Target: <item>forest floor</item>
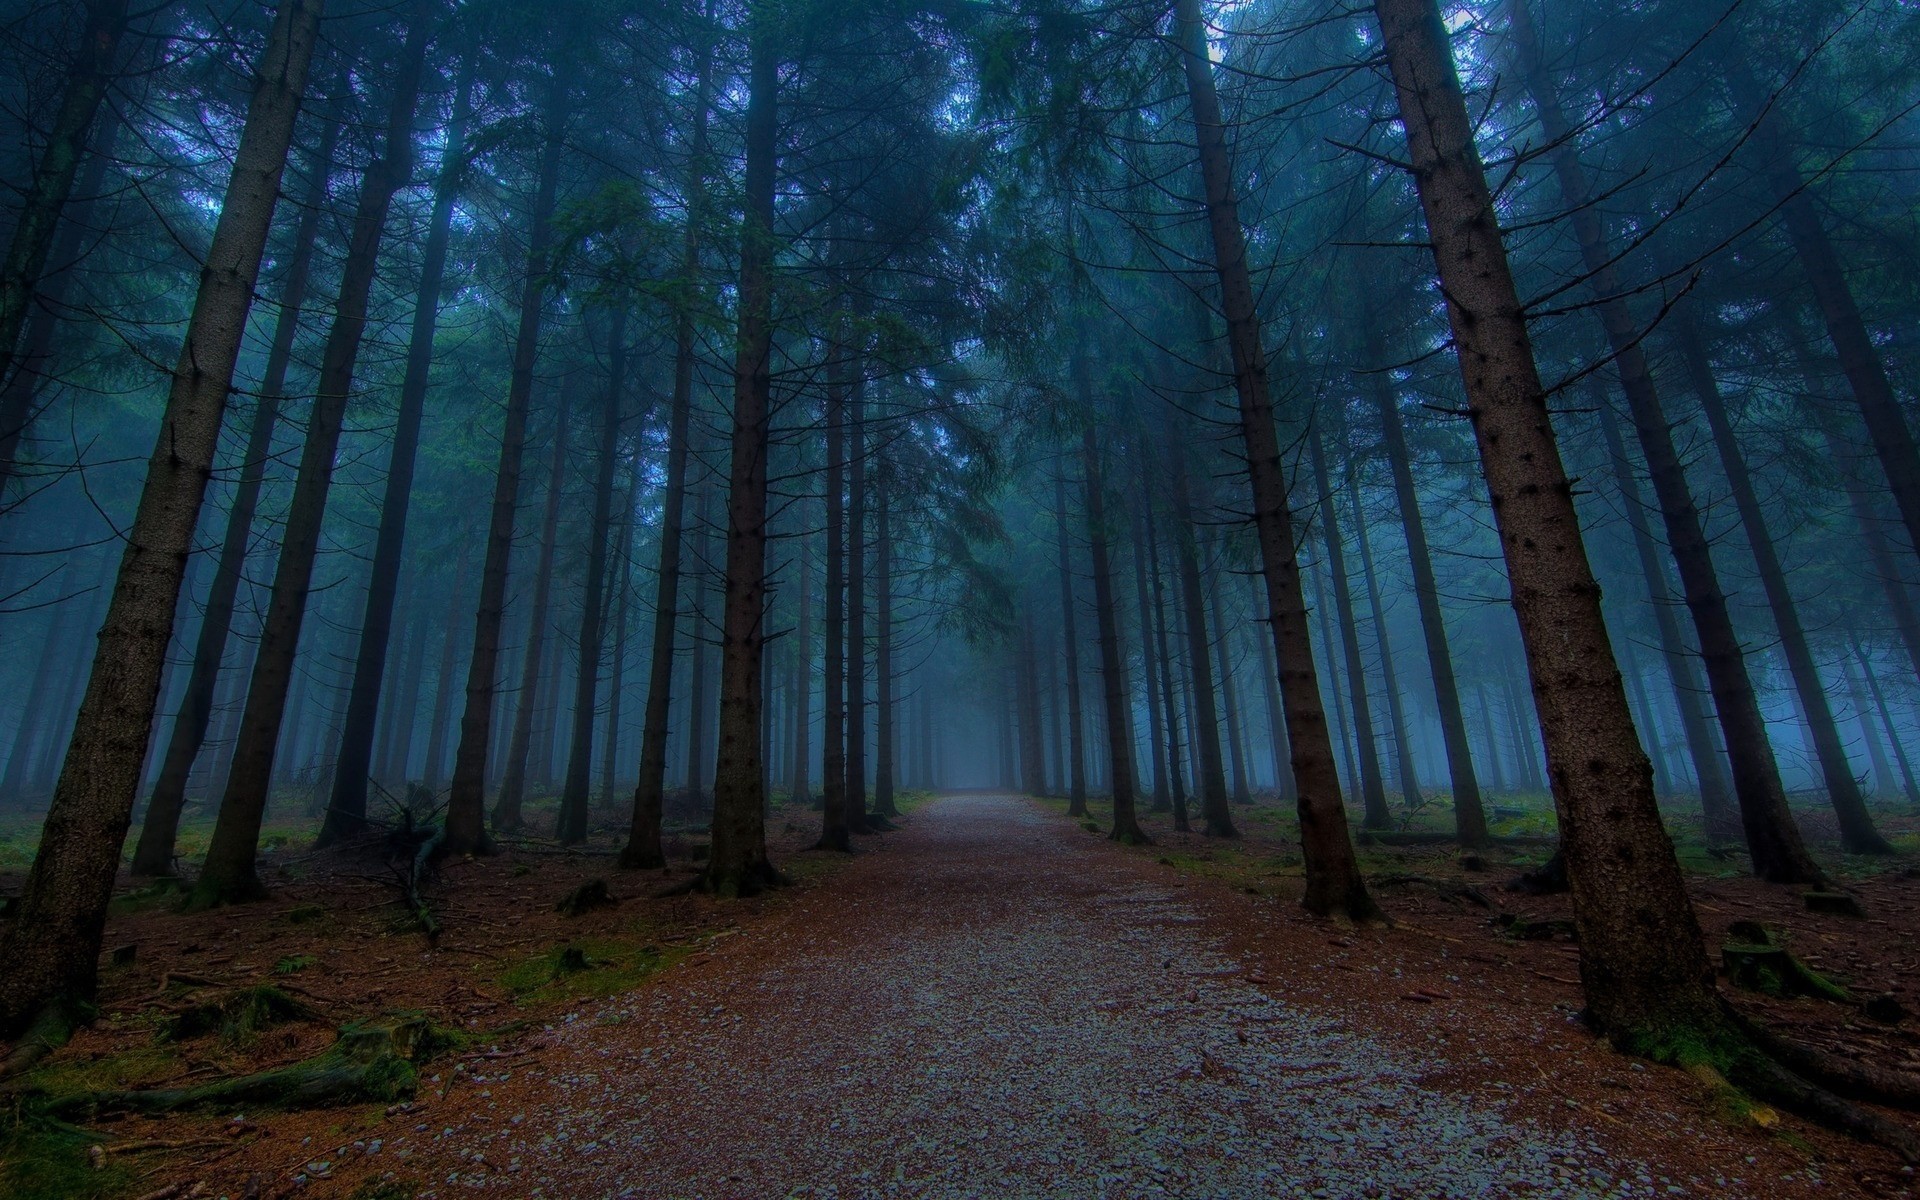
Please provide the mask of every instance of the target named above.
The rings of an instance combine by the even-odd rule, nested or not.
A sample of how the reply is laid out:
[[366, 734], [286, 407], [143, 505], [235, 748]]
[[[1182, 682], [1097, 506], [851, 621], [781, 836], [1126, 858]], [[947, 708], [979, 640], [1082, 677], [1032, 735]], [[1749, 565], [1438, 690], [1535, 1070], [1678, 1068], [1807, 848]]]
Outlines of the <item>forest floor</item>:
[[[1567, 902], [1501, 891], [1525, 851], [1491, 852], [1474, 872], [1447, 846], [1363, 850], [1393, 928], [1352, 930], [1309, 919], [1298, 909], [1299, 859], [1284, 809], [1235, 808], [1245, 837], [1231, 844], [1175, 832], [1149, 814], [1155, 846], [1121, 848], [1047, 802], [962, 793], [927, 802], [851, 857], [807, 850], [817, 815], [776, 811], [772, 849], [799, 886], [743, 903], [650, 894], [692, 870], [698, 843], [682, 835], [667, 875], [614, 872], [608, 844], [570, 853], [525, 843], [496, 858], [450, 864], [429, 892], [443, 932], [429, 945], [377, 867], [290, 847], [273, 856], [273, 901], [199, 916], [175, 913], [164, 892], [129, 892], [115, 907], [103, 984], [102, 1017], [34, 1077], [49, 1092], [195, 1082], [310, 1057], [347, 1021], [418, 1011], [442, 1030], [412, 1100], [317, 1109], [84, 1118], [84, 1130], [28, 1116], [0, 1126], [0, 1191], [19, 1196], [437, 1198], [482, 1192], [514, 1197], [1201, 1196], [1916, 1196], [1915, 1176], [1889, 1156], [1786, 1119], [1768, 1132], [1715, 1114], [1689, 1076], [1618, 1057], [1579, 1025], [1574, 947], [1551, 934]], [[1868, 907], [1866, 918], [1807, 914], [1794, 893], [1730, 875], [1693, 880], [1710, 940], [1739, 918], [1786, 930], [1799, 956], [1866, 996], [1890, 993], [1920, 1007], [1920, 879], [1904, 864], [1849, 881]], [[1843, 1003], [1739, 996], [1744, 1008], [1841, 1052], [1920, 1066], [1919, 1021], [1879, 1025]], [[286, 1019], [167, 1038], [166, 1025], [203, 1001], [274, 986], [305, 1008]], [[569, 917], [554, 902], [598, 878], [619, 902]]]

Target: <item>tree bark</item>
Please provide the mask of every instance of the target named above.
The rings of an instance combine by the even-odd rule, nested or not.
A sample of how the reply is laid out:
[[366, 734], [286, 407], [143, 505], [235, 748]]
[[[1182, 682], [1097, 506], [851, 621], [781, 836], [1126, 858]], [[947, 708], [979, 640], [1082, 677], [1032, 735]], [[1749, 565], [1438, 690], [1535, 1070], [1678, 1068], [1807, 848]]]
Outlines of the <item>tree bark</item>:
[[1382, 686], [1386, 699], [1398, 781], [1405, 803], [1411, 811], [1421, 803], [1416, 767], [1413, 760], [1404, 705], [1400, 694], [1371, 545], [1367, 531], [1368, 519], [1364, 510], [1356, 472], [1350, 457], [1345, 472], [1349, 506], [1353, 515], [1364, 586], [1382, 668]]
[[1357, 632], [1336, 497], [1325, 458], [1320, 431], [1317, 426], [1308, 439], [1311, 467], [1320, 499], [1321, 538], [1326, 547], [1334, 610], [1344, 653], [1347, 688], [1364, 809], [1363, 828], [1389, 829], [1393, 822], [1387, 806], [1363, 655]]
[[1736, 439], [1693, 313], [1681, 314], [1675, 333], [1683, 363], [1708, 425], [1740, 519], [1812, 739], [1830, 801], [1836, 813], [1843, 849], [1854, 854], [1889, 854], [1894, 850], [1874, 825], [1849, 762], [1829, 701], [1743, 456]]
[[1110, 537], [1106, 516], [1107, 503], [1100, 451], [1091, 418], [1082, 430], [1081, 454], [1085, 483], [1084, 517], [1089, 541], [1105, 701], [1104, 710], [1109, 753], [1112, 812], [1110, 839], [1131, 845], [1149, 844], [1150, 840], [1138, 824], [1135, 797], [1136, 783], [1131, 712], [1131, 690], [1120, 642], [1119, 618], [1110, 553]]
[[[561, 502], [564, 491], [572, 402], [577, 376], [570, 375], [561, 385], [552, 438], [551, 451], [525, 653], [501, 784], [490, 818], [494, 833], [514, 832], [524, 827], [523, 813], [536, 715], [540, 712], [546, 687], [553, 575]], [[579, 820], [563, 807], [557, 816], [555, 836], [565, 846], [585, 840], [585, 812], [578, 814]]]
[[485, 786], [499, 669], [501, 633], [535, 367], [547, 290], [551, 229], [570, 101], [564, 74], [556, 66], [543, 104], [546, 130], [529, 228], [529, 239], [495, 483], [490, 510], [463, 711], [448, 798], [442, 853], [448, 855], [491, 853], [492, 846], [485, 827]]
[[1160, 665], [1155, 656], [1154, 626], [1147, 576], [1148, 541], [1140, 505], [1132, 508], [1134, 585], [1139, 623], [1144, 689], [1148, 704], [1150, 758], [1153, 774], [1153, 792], [1150, 812], [1170, 812], [1171, 806], [1167, 765], [1167, 746], [1160, 688]]
[[863, 364], [856, 362], [848, 399], [848, 453], [846, 649], [846, 729], [845, 806], [849, 831], [854, 834], [870, 834], [876, 831], [867, 810], [867, 694], [866, 597], [867, 457], [869, 449], [865, 429]]
[[1149, 574], [1152, 594], [1153, 635], [1161, 667], [1159, 682], [1162, 708], [1166, 719], [1166, 754], [1170, 805], [1172, 809], [1176, 831], [1185, 832], [1189, 829], [1186, 789], [1181, 772], [1182, 746], [1180, 711], [1174, 692], [1174, 659], [1170, 655], [1162, 566], [1152, 503], [1142, 503], [1145, 510], [1145, 536], [1137, 551], [1151, 561]]
[[844, 349], [837, 340], [830, 344], [824, 413], [826, 470], [825, 495], [825, 543], [823, 751], [822, 834], [816, 849], [851, 851], [846, 805], [845, 534]]
[[810, 736], [811, 710], [812, 619], [810, 566], [811, 560], [803, 540], [799, 556], [799, 576], [797, 586], [798, 611], [795, 636], [793, 682], [793, 737], [791, 747], [791, 780], [789, 788], [789, 802], [796, 807], [811, 805], [811, 755]]
[[412, 323], [357, 650], [327, 815], [316, 844], [323, 846], [364, 832], [372, 736], [387, 659], [437, 324], [437, 316], [448, 254], [452, 213], [466, 167], [465, 133], [469, 122], [477, 51], [469, 47], [463, 54], [434, 195]]
[[750, 64], [744, 127], [744, 220], [741, 239], [734, 405], [728, 500], [726, 566], [721, 655], [721, 704], [709, 860], [699, 887], [720, 896], [749, 895], [786, 881], [768, 858], [765, 837], [765, 797], [759, 738], [766, 579], [768, 456], [770, 448], [772, 309], [779, 75], [772, 16], [757, 5], [751, 13]]
[[278, 9], [259, 67], [242, 134], [138, 506], [127, 540], [72, 739], [14, 920], [0, 937], [0, 1036], [14, 1037], [45, 1010], [65, 1017], [93, 998], [106, 913], [148, 745], [172, 622], [197, 517], [211, 472], [223, 413], [317, 35], [323, 0], [289, 0]]
[[446, 754], [458, 651], [457, 627], [470, 567], [470, 547], [463, 539], [458, 561], [449, 587], [447, 615], [442, 625], [441, 653], [426, 758], [423, 769], [423, 782], [430, 791], [437, 791], [447, 769]]
[[1710, 841], [1729, 841], [1742, 833], [1724, 758], [1710, 731], [1711, 718], [1704, 700], [1706, 690], [1695, 667], [1694, 658], [1684, 643], [1658, 548], [1646, 517], [1647, 509], [1612, 408], [1596, 396], [1595, 409], [1647, 591], [1664, 660], [1700, 794], [1706, 834]]
[[713, 705], [708, 690], [709, 677], [708, 642], [704, 626], [711, 588], [708, 581], [712, 556], [710, 547], [713, 522], [711, 510], [715, 481], [709, 477], [697, 490], [697, 507], [691, 535], [695, 551], [695, 570], [689, 608], [693, 616], [689, 629], [690, 651], [685, 750], [684, 786], [687, 794], [697, 799], [705, 793], [705, 770], [708, 747], [707, 716]]
[[891, 495], [885, 480], [876, 485], [877, 528], [875, 585], [876, 599], [876, 692], [874, 813], [879, 817], [890, 818], [900, 815], [895, 798], [895, 728], [893, 658], [893, 541]]
[[1054, 510], [1061, 596], [1065, 686], [1067, 698], [1066, 720], [1068, 757], [1066, 777], [1070, 817], [1084, 817], [1087, 813], [1087, 785], [1083, 713], [1071, 550], [1067, 523], [1064, 464], [1054, 471]]
[[148, 804], [132, 865], [135, 876], [171, 875], [178, 827], [189, 778], [205, 743], [240, 586], [243, 579], [281, 404], [285, 398], [285, 381], [306, 296], [319, 226], [325, 207], [341, 119], [337, 113], [323, 124], [280, 292], [276, 324], [219, 556], [198, 632], [189, 679]]
[[641, 439], [636, 437], [629, 470], [629, 479], [618, 537], [620, 548], [615, 566], [619, 574], [613, 586], [617, 592], [613, 621], [615, 641], [610, 670], [606, 724], [602, 754], [601, 803], [613, 804], [622, 744], [622, 718], [625, 689], [625, 669], [630, 622], [629, 609], [632, 592], [631, 570], [634, 554], [637, 505], [645, 476]]
[[1916, 784], [1915, 773], [1869, 657], [1856, 639], [1851, 646], [1853, 655], [1860, 667], [1877, 709], [1879, 717], [1900, 768], [1903, 790], [1909, 804], [1920, 804], [1920, 785]]
[[392, 198], [410, 179], [413, 161], [412, 133], [427, 45], [440, 0], [413, 0], [381, 150], [365, 169], [340, 286], [283, 535], [280, 557], [250, 679], [238, 740], [203, 871], [193, 890], [191, 904], [204, 907], [259, 898], [266, 893], [254, 870], [258, 841], [329, 492], [379, 260], [379, 250]]
[[[61, 100], [20, 205], [5, 259], [0, 261], [0, 381], [12, 378], [21, 335], [46, 266], [61, 215], [71, 195], [81, 160], [85, 157], [89, 133], [115, 72], [120, 44], [128, 24], [129, 0], [86, 0], [81, 36], [65, 78]], [[0, 473], [0, 487], [7, 477]]]
[[1545, 741], [1578, 927], [1582, 978], [1592, 1019], [1621, 1045], [1674, 1051], [1676, 1039], [1722, 1028], [1698, 923], [1656, 804], [1650, 768], [1633, 725], [1581, 536], [1570, 483], [1562, 466], [1528, 332], [1436, 0], [1376, 0], [1376, 9], [1465, 385], [1469, 411], [1502, 547]]
[[1235, 805], [1251, 804], [1239, 693], [1231, 659], [1229, 626], [1223, 616], [1221, 604], [1225, 569], [1223, 565], [1216, 569], [1207, 592], [1213, 631], [1213, 648], [1219, 679], [1220, 702], [1225, 722], [1229, 764], [1231, 771], [1230, 798]]
[[1228, 333], [1262, 571], [1267, 587], [1268, 623], [1282, 675], [1280, 681], [1300, 795], [1298, 805], [1306, 878], [1303, 906], [1316, 915], [1337, 915], [1370, 922], [1380, 915], [1362, 880], [1352, 845], [1313, 663], [1286, 479], [1268, 386], [1266, 358], [1232, 181], [1223, 120], [1205, 42], [1199, 0], [1178, 0], [1176, 10], [1216, 269]]
[[1473, 762], [1430, 549], [1413, 476], [1411, 454], [1406, 441], [1399, 404], [1389, 377], [1378, 369], [1386, 353], [1376, 323], [1363, 321], [1366, 354], [1373, 367], [1372, 388], [1381, 423], [1382, 447], [1392, 475], [1401, 525], [1408, 547], [1410, 566], [1448, 764], [1457, 839], [1462, 846], [1479, 847], [1488, 844], [1486, 819]]
[[562, 822], [584, 841], [589, 818], [592, 745], [603, 638], [602, 603], [607, 564], [626, 368], [626, 310], [622, 307], [614, 312], [609, 337], [610, 374], [602, 412], [582, 609], [570, 742], [560, 804]]
[[1807, 850], [1789, 811], [1773, 751], [1705, 535], [1640, 338], [1625, 299], [1571, 129], [1550, 78], [1545, 74], [1524, 0], [1510, 0], [1508, 6], [1520, 70], [1552, 150], [1550, 159], [1584, 264], [1648, 466], [1689, 611], [1693, 616], [1709, 683], [1722, 726], [1749, 850], [1756, 874], [1770, 882], [1818, 884], [1825, 878]]
[[[1188, 461], [1177, 452], [1171, 465], [1175, 552], [1185, 626], [1192, 737], [1197, 756], [1196, 792], [1207, 836], [1227, 838], [1239, 836], [1232, 819], [1220, 743], [1220, 726], [1201, 569], [1199, 565]], [[1181, 445], [1169, 435], [1168, 445]]]

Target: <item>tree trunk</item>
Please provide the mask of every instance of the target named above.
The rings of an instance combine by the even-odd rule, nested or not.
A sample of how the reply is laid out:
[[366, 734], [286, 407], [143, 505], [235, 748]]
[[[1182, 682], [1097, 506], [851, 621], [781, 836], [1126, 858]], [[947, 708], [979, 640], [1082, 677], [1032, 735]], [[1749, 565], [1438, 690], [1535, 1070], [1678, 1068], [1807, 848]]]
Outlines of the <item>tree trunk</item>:
[[560, 805], [562, 822], [583, 841], [588, 827], [592, 746], [603, 638], [602, 603], [607, 565], [626, 368], [626, 309], [620, 308], [614, 311], [609, 336], [610, 375], [602, 412], [580, 629], [572, 725]]
[[852, 834], [870, 834], [876, 831], [867, 811], [867, 762], [866, 534], [867, 520], [866, 471], [869, 448], [865, 431], [863, 365], [857, 362], [848, 398], [848, 498], [847, 509], [846, 758], [845, 777], [847, 825]]
[[1819, 213], [1815, 198], [1794, 158], [1789, 135], [1773, 97], [1766, 96], [1747, 64], [1736, 58], [1729, 64], [1735, 101], [1744, 122], [1751, 125], [1759, 154], [1766, 160], [1766, 172], [1780, 205], [1789, 241], [1805, 274], [1908, 535], [1910, 547], [1920, 551], [1920, 455], [1871, 334], [1860, 312], [1849, 281]]
[[15, 1036], [44, 1011], [67, 1017], [94, 996], [99, 948], [114, 879], [146, 755], [173, 617], [199, 510], [212, 470], [220, 426], [318, 30], [323, 0], [289, 0], [278, 9], [259, 68], [235, 159], [149, 467], [60, 777], [14, 919], [0, 938], [0, 1036]]
[[691, 644], [685, 747], [684, 787], [687, 793], [696, 799], [705, 793], [705, 773], [707, 746], [707, 715], [713, 705], [708, 692], [709, 674], [705, 620], [711, 588], [709, 584], [713, 519], [711, 509], [716, 481], [710, 478], [697, 489], [698, 499], [692, 534], [696, 567], [690, 606], [694, 618], [690, 623], [689, 636]]
[[1213, 648], [1218, 672], [1220, 699], [1227, 734], [1228, 758], [1231, 771], [1231, 797], [1233, 804], [1251, 804], [1238, 689], [1231, 659], [1229, 627], [1222, 614], [1221, 601], [1225, 568], [1216, 569], [1207, 593], [1213, 630]]
[[1682, 639], [1674, 603], [1656, 543], [1646, 518], [1647, 509], [1610, 404], [1596, 402], [1595, 409], [1636, 551], [1680, 720], [1700, 793], [1706, 836], [1713, 842], [1732, 841], [1741, 831], [1723, 756], [1712, 735], [1704, 690], [1692, 656]]
[[744, 124], [744, 220], [741, 242], [733, 422], [728, 503], [724, 614], [722, 624], [720, 721], [709, 860], [699, 886], [719, 896], [749, 895], [786, 881], [767, 858], [764, 815], [766, 801], [758, 734], [765, 604], [772, 325], [778, 68], [771, 17], [758, 6], [752, 11], [749, 82]]
[[1288, 492], [1268, 385], [1266, 359], [1233, 186], [1225, 133], [1197, 0], [1178, 0], [1176, 8], [1210, 228], [1230, 347], [1262, 570], [1267, 587], [1268, 621], [1282, 675], [1280, 681], [1300, 795], [1298, 805], [1306, 878], [1303, 906], [1316, 915], [1340, 915], [1365, 922], [1378, 918], [1378, 910], [1364, 885], [1353, 850], [1313, 662]]
[[1142, 505], [1145, 510], [1145, 537], [1136, 550], [1150, 560], [1149, 574], [1152, 594], [1153, 636], [1161, 667], [1159, 682], [1162, 708], [1166, 719], [1166, 755], [1170, 805], [1172, 809], [1176, 831], [1185, 832], [1189, 829], [1186, 790], [1181, 772], [1182, 746], [1180, 711], [1174, 692], [1174, 660], [1169, 654], [1169, 642], [1162, 568], [1152, 504], [1148, 501]]
[[362, 621], [328, 811], [316, 844], [323, 846], [364, 832], [370, 757], [375, 722], [386, 665], [435, 338], [437, 316], [449, 246], [452, 212], [466, 167], [465, 133], [469, 122], [477, 51], [469, 47], [462, 55], [453, 108], [437, 178], [414, 311]]
[[1725, 738], [1748, 846], [1757, 875], [1772, 882], [1817, 884], [1824, 881], [1789, 813], [1774, 754], [1703, 528], [1655, 383], [1621, 287], [1568, 121], [1541, 63], [1523, 0], [1509, 0], [1520, 68], [1552, 151], [1551, 162], [1590, 281], [1642, 448], [1700, 643], [1701, 653]]
[[39, 649], [20, 721], [12, 737], [4, 773], [0, 778], [0, 804], [21, 809], [28, 808], [42, 747], [56, 718], [56, 705], [49, 700], [76, 645], [76, 616], [91, 603], [88, 597], [72, 594], [71, 586], [78, 554], [64, 562], [52, 579], [52, 591], [59, 599], [54, 603], [45, 626], [40, 631]]
[[1889, 854], [1894, 850], [1875, 827], [1846, 754], [1830, 704], [1748, 470], [1735, 436], [1693, 314], [1683, 314], [1675, 333], [1690, 382], [1700, 402], [1743, 527], [1814, 746], [1829, 797], [1836, 814], [1843, 848], [1854, 854]]
[[1448, 763], [1457, 839], [1462, 846], [1479, 847], [1487, 844], [1486, 818], [1475, 772], [1430, 549], [1419, 504], [1399, 404], [1389, 377], [1378, 369], [1386, 356], [1376, 322], [1364, 320], [1365, 352], [1375, 371], [1371, 378], [1376, 406], [1380, 416], [1384, 453], [1391, 470], [1401, 524], [1408, 548], [1410, 567]]
[[[1220, 729], [1202, 576], [1198, 558], [1188, 461], [1178, 456], [1171, 464], [1175, 523], [1175, 553], [1181, 591], [1181, 607], [1185, 616], [1187, 677], [1191, 688], [1190, 707], [1193, 743], [1197, 751], [1196, 793], [1208, 837], [1237, 838], [1230, 810], [1219, 737]], [[1170, 429], [1167, 444], [1176, 446], [1183, 444], [1173, 439]]]
[[413, 778], [410, 769], [413, 743], [425, 668], [425, 651], [428, 638], [429, 621], [426, 594], [409, 602], [409, 627], [406, 634], [406, 648], [397, 695], [394, 702], [395, 720], [391, 727], [391, 740], [385, 755], [385, 773], [388, 778], [403, 786]]
[[1034, 626], [1034, 612], [1030, 597], [1023, 596], [1020, 605], [1020, 620], [1016, 682], [1018, 689], [1018, 728], [1020, 764], [1020, 788], [1026, 795], [1043, 796], [1047, 789], [1045, 755], [1041, 724], [1041, 701], [1038, 682], [1038, 649]]
[[[578, 375], [570, 375], [562, 384], [553, 429], [550, 461], [525, 652], [500, 788], [490, 818], [494, 833], [515, 832], [524, 827], [523, 807], [526, 793], [535, 719], [543, 700], [542, 692], [548, 686], [546, 671], [554, 561], [558, 536], [558, 520], [564, 488], [573, 394]], [[586, 838], [584, 814], [576, 827], [573, 815], [563, 808], [557, 816], [555, 836], [563, 844], [576, 844]]]
[[499, 667], [501, 634], [534, 373], [546, 296], [549, 247], [568, 112], [568, 89], [563, 72], [554, 71], [543, 108], [547, 128], [530, 222], [528, 247], [494, 489], [491, 503], [464, 704], [448, 797], [442, 853], [448, 855], [481, 854], [492, 852], [485, 825], [485, 787]]
[[[1129, 685], [1125, 658], [1120, 645], [1119, 614], [1110, 559], [1110, 537], [1105, 515], [1107, 503], [1100, 452], [1091, 418], [1082, 430], [1081, 456], [1085, 480], [1084, 512], [1092, 565], [1099, 650], [1101, 655], [1112, 811], [1111, 839], [1134, 846], [1151, 842], [1137, 822], [1135, 801], [1135, 768]], [[1079, 367], [1084, 381], [1084, 356]]]
[[610, 670], [607, 713], [602, 756], [601, 803], [613, 804], [622, 742], [622, 717], [625, 688], [625, 669], [630, 622], [629, 609], [633, 583], [631, 576], [637, 522], [635, 516], [644, 477], [641, 440], [636, 436], [618, 539], [620, 548], [616, 564], [618, 576], [612, 585], [617, 593], [613, 622], [615, 641]]
[[320, 220], [324, 212], [341, 119], [337, 113], [323, 124], [279, 296], [275, 329], [213, 579], [198, 632], [189, 679], [148, 804], [132, 865], [135, 876], [171, 875], [179, 821], [189, 779], [205, 742], [240, 587], [245, 570], [285, 385], [308, 285]]
[[440, 0], [414, 0], [390, 105], [382, 150], [365, 168], [340, 286], [283, 535], [279, 561], [251, 676], [239, 737], [205, 863], [191, 900], [199, 908], [254, 899], [266, 894], [255, 873], [255, 857], [273, 771], [273, 764], [336, 460], [379, 260], [379, 250], [392, 198], [409, 181], [413, 161], [412, 130], [428, 41]]
[[1320, 645], [1324, 648], [1327, 659], [1327, 689], [1334, 699], [1334, 733], [1341, 751], [1347, 784], [1351, 787], [1359, 774], [1353, 751], [1354, 743], [1345, 706], [1346, 689], [1340, 686], [1340, 677], [1333, 657], [1334, 635], [1324, 588], [1317, 574], [1312, 574], [1311, 581], [1314, 591], [1313, 606], [1319, 621]]
[[1421, 803], [1416, 770], [1410, 746], [1406, 717], [1399, 689], [1368, 532], [1368, 518], [1364, 511], [1356, 473], [1350, 457], [1345, 471], [1349, 506], [1352, 511], [1370, 617], [1374, 628], [1382, 670], [1382, 684], [1387, 704], [1391, 739], [1394, 747], [1396, 772], [1405, 803], [1411, 811]]
[[824, 415], [826, 470], [825, 495], [825, 546], [823, 751], [822, 834], [816, 848], [841, 851], [851, 850], [846, 810], [846, 784], [845, 553], [844, 349], [837, 340], [830, 343]]
[[1363, 656], [1357, 633], [1336, 498], [1325, 459], [1320, 432], [1317, 425], [1308, 440], [1311, 467], [1319, 495], [1321, 535], [1325, 544], [1335, 612], [1345, 659], [1346, 689], [1355, 736], [1355, 748], [1364, 807], [1363, 826], [1368, 829], [1388, 829], [1393, 823], [1387, 806]]
[[874, 812], [883, 819], [900, 815], [895, 800], [895, 731], [893, 662], [892, 561], [892, 520], [891, 497], [886, 483], [882, 480], [876, 488], [877, 529], [875, 587], [876, 593], [876, 761]]
[[1491, 786], [1496, 794], [1505, 792], [1506, 788], [1496, 730], [1492, 719], [1483, 684], [1476, 682], [1475, 692], [1487, 754], [1486, 762], [1488, 766]]
[[1087, 793], [1084, 727], [1071, 550], [1067, 524], [1064, 464], [1054, 471], [1054, 510], [1061, 596], [1065, 687], [1067, 699], [1066, 715], [1068, 761], [1065, 773], [1070, 817], [1084, 817], [1087, 813]]
[[1162, 708], [1160, 681], [1160, 665], [1155, 654], [1154, 626], [1147, 576], [1148, 541], [1141, 509], [1136, 505], [1132, 512], [1134, 581], [1138, 615], [1144, 688], [1148, 704], [1150, 757], [1153, 774], [1153, 793], [1150, 811], [1158, 814], [1171, 810], [1164, 715]]
[[441, 654], [426, 759], [423, 769], [423, 782], [430, 791], [437, 791], [447, 768], [446, 754], [458, 651], [457, 627], [470, 567], [470, 547], [463, 538], [456, 569], [449, 588], [447, 614], [442, 626]]
[[1920, 805], [1920, 786], [1916, 785], [1915, 774], [1870, 659], [1856, 640], [1852, 644], [1852, 652], [1860, 667], [1873, 699], [1881, 722], [1900, 768], [1903, 790], [1909, 803]]
[[[17, 212], [6, 257], [0, 264], [0, 381], [12, 378], [20, 338], [45, 268], [62, 212], [71, 194], [94, 120], [115, 72], [120, 43], [128, 25], [129, 0], [86, 0], [81, 36], [65, 78], [60, 103]], [[7, 480], [0, 474], [0, 488]]]
[[1892, 767], [1878, 728], [1869, 711], [1869, 698], [1855, 669], [1853, 655], [1844, 652], [1840, 658], [1842, 674], [1848, 689], [1848, 697], [1853, 709], [1854, 720], [1859, 729], [1868, 753], [1873, 782], [1872, 792], [1891, 794], [1897, 786]]
[[1275, 788], [1282, 802], [1291, 803], [1297, 801], [1297, 788], [1292, 777], [1284, 714], [1277, 684], [1277, 665], [1272, 658], [1272, 649], [1268, 639], [1256, 636], [1255, 640], [1260, 650], [1264, 700], [1269, 726], [1270, 749], [1275, 775]]
[[1562, 465], [1521, 308], [1436, 0], [1376, 0], [1376, 8], [1465, 386], [1471, 420], [1494, 512], [1541, 720], [1573, 898], [1589, 1014], [1618, 1044], [1677, 1051], [1677, 1039], [1720, 1028], [1711, 972], [1695, 915], [1657, 808], [1650, 768], [1635, 731], [1601, 611], [1599, 589], [1586, 559], [1570, 484]]
[[798, 609], [795, 638], [792, 705], [791, 781], [789, 788], [789, 802], [796, 807], [811, 805], [810, 785], [811, 763], [810, 728], [812, 622], [810, 564], [804, 539], [801, 546], [797, 592]]

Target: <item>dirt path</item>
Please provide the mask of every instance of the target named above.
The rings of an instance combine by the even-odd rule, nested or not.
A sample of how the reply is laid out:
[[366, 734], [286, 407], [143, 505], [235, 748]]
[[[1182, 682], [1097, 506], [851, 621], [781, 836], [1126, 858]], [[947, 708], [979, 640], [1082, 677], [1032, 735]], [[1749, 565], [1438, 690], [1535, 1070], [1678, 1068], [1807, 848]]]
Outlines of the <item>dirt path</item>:
[[1764, 1190], [1696, 1158], [1687, 1170], [1644, 1166], [1583, 1115], [1531, 1117], [1500, 1088], [1461, 1084], [1476, 1060], [1471, 1038], [1364, 1032], [1317, 1006], [1279, 1000], [1265, 973], [1284, 969], [1231, 954], [1207, 912], [1170, 873], [1009, 797], [946, 797], [785, 912], [646, 988], [567, 1017], [532, 1063], [483, 1063], [411, 1127], [394, 1121], [353, 1166], [421, 1181], [421, 1196], [493, 1193], [544, 1197], [1167, 1196], [1449, 1197], [1785, 1194], [1774, 1166]]

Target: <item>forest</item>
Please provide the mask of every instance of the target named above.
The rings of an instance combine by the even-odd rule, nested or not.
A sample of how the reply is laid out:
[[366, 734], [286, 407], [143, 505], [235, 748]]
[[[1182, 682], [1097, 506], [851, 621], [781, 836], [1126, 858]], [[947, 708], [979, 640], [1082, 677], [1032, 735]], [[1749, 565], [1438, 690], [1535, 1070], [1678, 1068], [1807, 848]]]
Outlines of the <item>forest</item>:
[[1920, 447], [1920, 8], [1898, 0], [10, 0], [0, 15], [0, 1068], [0, 1194], [29, 1197], [826, 1196], [1920, 1196]]

